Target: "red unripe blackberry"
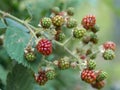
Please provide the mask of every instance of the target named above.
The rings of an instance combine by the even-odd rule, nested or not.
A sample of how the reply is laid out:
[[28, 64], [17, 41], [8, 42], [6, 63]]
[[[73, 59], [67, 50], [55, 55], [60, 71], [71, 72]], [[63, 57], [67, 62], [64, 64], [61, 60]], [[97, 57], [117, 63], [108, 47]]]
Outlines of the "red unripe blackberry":
[[89, 15], [85, 16], [82, 20], [81, 23], [86, 30], [87, 28], [87, 30], [92, 28], [92, 26], [93, 28], [96, 23], [96, 19], [94, 15]]
[[69, 16], [73, 16], [74, 14], [74, 8], [70, 7], [67, 9], [67, 13]]
[[94, 83], [96, 80], [96, 75], [94, 71], [93, 70], [85, 69], [84, 69], [81, 74], [81, 79], [86, 82], [89, 83]]
[[66, 15], [66, 12], [62, 11], [63, 12], [59, 12], [58, 16], [59, 15], [63, 17], [67, 16]]
[[103, 47], [106, 51], [108, 49], [112, 49], [114, 52], [116, 48], [116, 44], [114, 42], [110, 41], [107, 41], [109, 42], [105, 42], [103, 45]]
[[35, 74], [35, 78], [36, 82], [40, 85], [44, 85], [48, 80], [46, 74], [47, 73], [43, 70], [42, 70], [37, 73], [39, 74]]
[[52, 52], [52, 44], [49, 40], [45, 39], [41, 39], [38, 43], [36, 47], [38, 52], [42, 53], [43, 55], [47, 55], [46, 56], [51, 54]]
[[85, 60], [86, 59], [86, 55], [80, 55], [80, 59]]
[[103, 81], [99, 81], [101, 82], [96, 82], [90, 85], [94, 88], [99, 89], [100, 89], [104, 87], [105, 86], [105, 82]]

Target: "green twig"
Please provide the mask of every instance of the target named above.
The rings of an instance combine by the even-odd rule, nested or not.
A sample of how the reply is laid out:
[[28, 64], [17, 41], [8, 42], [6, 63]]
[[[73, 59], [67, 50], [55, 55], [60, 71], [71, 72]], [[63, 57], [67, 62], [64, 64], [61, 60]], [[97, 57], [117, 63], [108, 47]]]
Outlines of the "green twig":
[[74, 37], [72, 36], [68, 38], [63, 44], [64, 45], [65, 45]]
[[34, 30], [38, 29], [37, 28], [31, 25], [20, 19], [12, 15], [1, 10], [0, 9], [0, 14], [4, 15], [2, 16], [4, 17], [8, 17], [20, 23], [25, 25], [26, 23], [27, 25], [28, 26], [30, 27]]
[[37, 38], [34, 32], [29, 26], [27, 23], [24, 23], [25, 25], [30, 31], [32, 35], [32, 37], [33, 35], [36, 40], [37, 40]]

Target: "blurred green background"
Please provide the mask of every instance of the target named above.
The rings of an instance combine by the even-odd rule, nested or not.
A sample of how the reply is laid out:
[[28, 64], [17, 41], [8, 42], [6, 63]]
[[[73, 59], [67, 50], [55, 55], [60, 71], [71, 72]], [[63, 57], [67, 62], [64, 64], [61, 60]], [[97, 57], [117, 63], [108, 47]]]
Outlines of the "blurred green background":
[[[106, 81], [107, 84], [106, 85], [103, 89], [104, 90], [120, 90], [120, 63], [119, 59], [120, 51], [119, 53], [120, 47], [119, 48], [120, 41], [119, 37], [120, 35], [120, 31], [119, 33], [120, 25], [120, 0], [0, 0], [0, 9], [4, 11], [8, 12], [13, 15], [23, 20], [31, 20], [31, 22], [30, 23], [35, 26], [37, 26], [41, 17], [50, 15], [50, 10], [53, 6], [57, 6], [60, 7], [61, 10], [65, 10], [68, 7], [74, 7], [75, 9], [75, 14], [74, 18], [75, 18], [80, 22], [82, 18], [83, 17], [88, 14], [95, 14], [97, 19], [97, 23], [100, 27], [100, 30], [98, 34], [100, 40], [99, 45], [105, 42], [106, 41], [113, 41], [117, 44], [116, 57], [113, 61], [106, 61], [99, 57], [95, 60], [97, 60], [97, 67], [98, 69], [102, 69], [109, 73], [108, 78]], [[67, 70], [65, 71], [60, 71], [60, 73], [57, 79], [49, 82], [48, 84], [43, 87], [39, 87], [38, 85], [35, 86], [35, 90], [37, 90], [37, 88], [41, 88], [41, 90], [94, 90], [91, 86], [81, 81], [81, 80], [79, 77], [79, 72], [78, 72], [74, 70]], [[6, 86], [6, 81], [7, 73], [9, 72], [10, 68], [10, 58], [8, 57], [6, 52], [3, 46], [0, 46], [0, 88], [3, 88], [5, 84]]]

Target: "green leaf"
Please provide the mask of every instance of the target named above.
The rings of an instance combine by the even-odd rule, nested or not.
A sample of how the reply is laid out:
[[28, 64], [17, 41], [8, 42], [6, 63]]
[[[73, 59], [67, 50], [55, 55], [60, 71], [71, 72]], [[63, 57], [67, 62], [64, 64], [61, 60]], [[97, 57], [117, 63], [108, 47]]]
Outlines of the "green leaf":
[[8, 71], [3, 68], [1, 64], [0, 66], [0, 79], [1, 79], [3, 84], [6, 84], [6, 79], [8, 72]]
[[27, 33], [20, 29], [20, 26], [19, 28], [15, 27], [8, 27], [5, 35], [5, 40], [4, 44], [6, 49], [8, 53], [11, 58], [11, 59], [15, 60], [19, 63], [22, 63], [23, 65], [28, 67], [29, 68], [30, 68], [36, 72], [38, 69], [39, 63], [41, 59], [41, 55], [39, 54], [37, 54], [37, 59], [33, 62], [28, 62], [24, 57], [24, 49], [25, 49], [27, 44], [28, 44], [30, 38], [30, 34]]
[[15, 65], [12, 71], [12, 72], [9, 73], [7, 77], [7, 83], [6, 90], [33, 90], [33, 86], [34, 80], [32, 73], [33, 72], [29, 70], [31, 69], [28, 69], [25, 67], [21, 65], [17, 65], [19, 64]]
[[5, 18], [6, 22], [8, 26], [17, 27], [19, 29], [24, 31], [25, 32], [29, 32], [29, 31], [25, 26], [21, 24], [16, 21], [9, 18]]
[[4, 68], [7, 69], [8, 69], [8, 67], [10, 64], [10, 59], [5, 48], [4, 47], [0, 47], [0, 64], [3, 65]]

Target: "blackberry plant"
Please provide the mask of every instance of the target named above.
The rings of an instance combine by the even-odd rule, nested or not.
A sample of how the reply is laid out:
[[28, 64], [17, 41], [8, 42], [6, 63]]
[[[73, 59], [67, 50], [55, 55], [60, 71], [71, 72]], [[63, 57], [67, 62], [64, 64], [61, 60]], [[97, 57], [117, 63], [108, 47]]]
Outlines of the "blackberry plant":
[[[81, 79], [89, 84], [94, 88], [100, 89], [104, 87], [105, 83], [104, 84], [106, 77], [107, 79], [106, 72], [101, 71], [96, 69], [97, 66], [95, 60], [98, 54], [101, 54], [105, 60], [110, 60], [114, 59], [116, 46], [114, 42], [110, 41], [108, 41], [102, 44], [98, 45], [99, 39], [97, 35], [100, 29], [99, 28], [97, 24], [97, 20], [95, 15], [86, 15], [86, 16], [82, 18], [81, 25], [77, 20], [73, 18], [74, 14], [75, 14], [73, 8], [71, 7], [64, 11], [60, 11], [59, 7], [55, 7], [51, 10], [51, 14], [49, 17], [45, 17], [41, 18], [39, 23], [38, 24], [38, 28], [33, 26], [27, 22], [20, 19], [0, 10], [1, 22], [4, 27], [6, 30], [4, 37], [6, 38], [0, 38], [1, 43], [0, 44], [1, 45], [3, 45], [3, 40], [4, 42], [4, 46], [7, 52], [13, 61], [15, 61], [20, 64], [21, 64], [32, 71], [31, 75], [33, 74], [35, 82], [39, 85], [45, 85], [50, 80], [54, 80], [54, 79], [57, 75], [57, 70], [64, 70], [72, 68], [76, 69], [81, 73], [80, 75]], [[74, 39], [75, 40], [79, 41], [74, 43]], [[50, 57], [52, 57], [52, 60], [49, 60]], [[67, 34], [66, 31], [71, 32]], [[70, 43], [71, 44], [71, 48], [69, 48]], [[77, 48], [76, 45], [80, 45]], [[87, 46], [89, 48], [83, 48]], [[54, 68], [52, 69], [46, 69], [48, 68]], [[25, 73], [27, 72], [21, 71]], [[81, 45], [78, 44], [80, 43]]]

